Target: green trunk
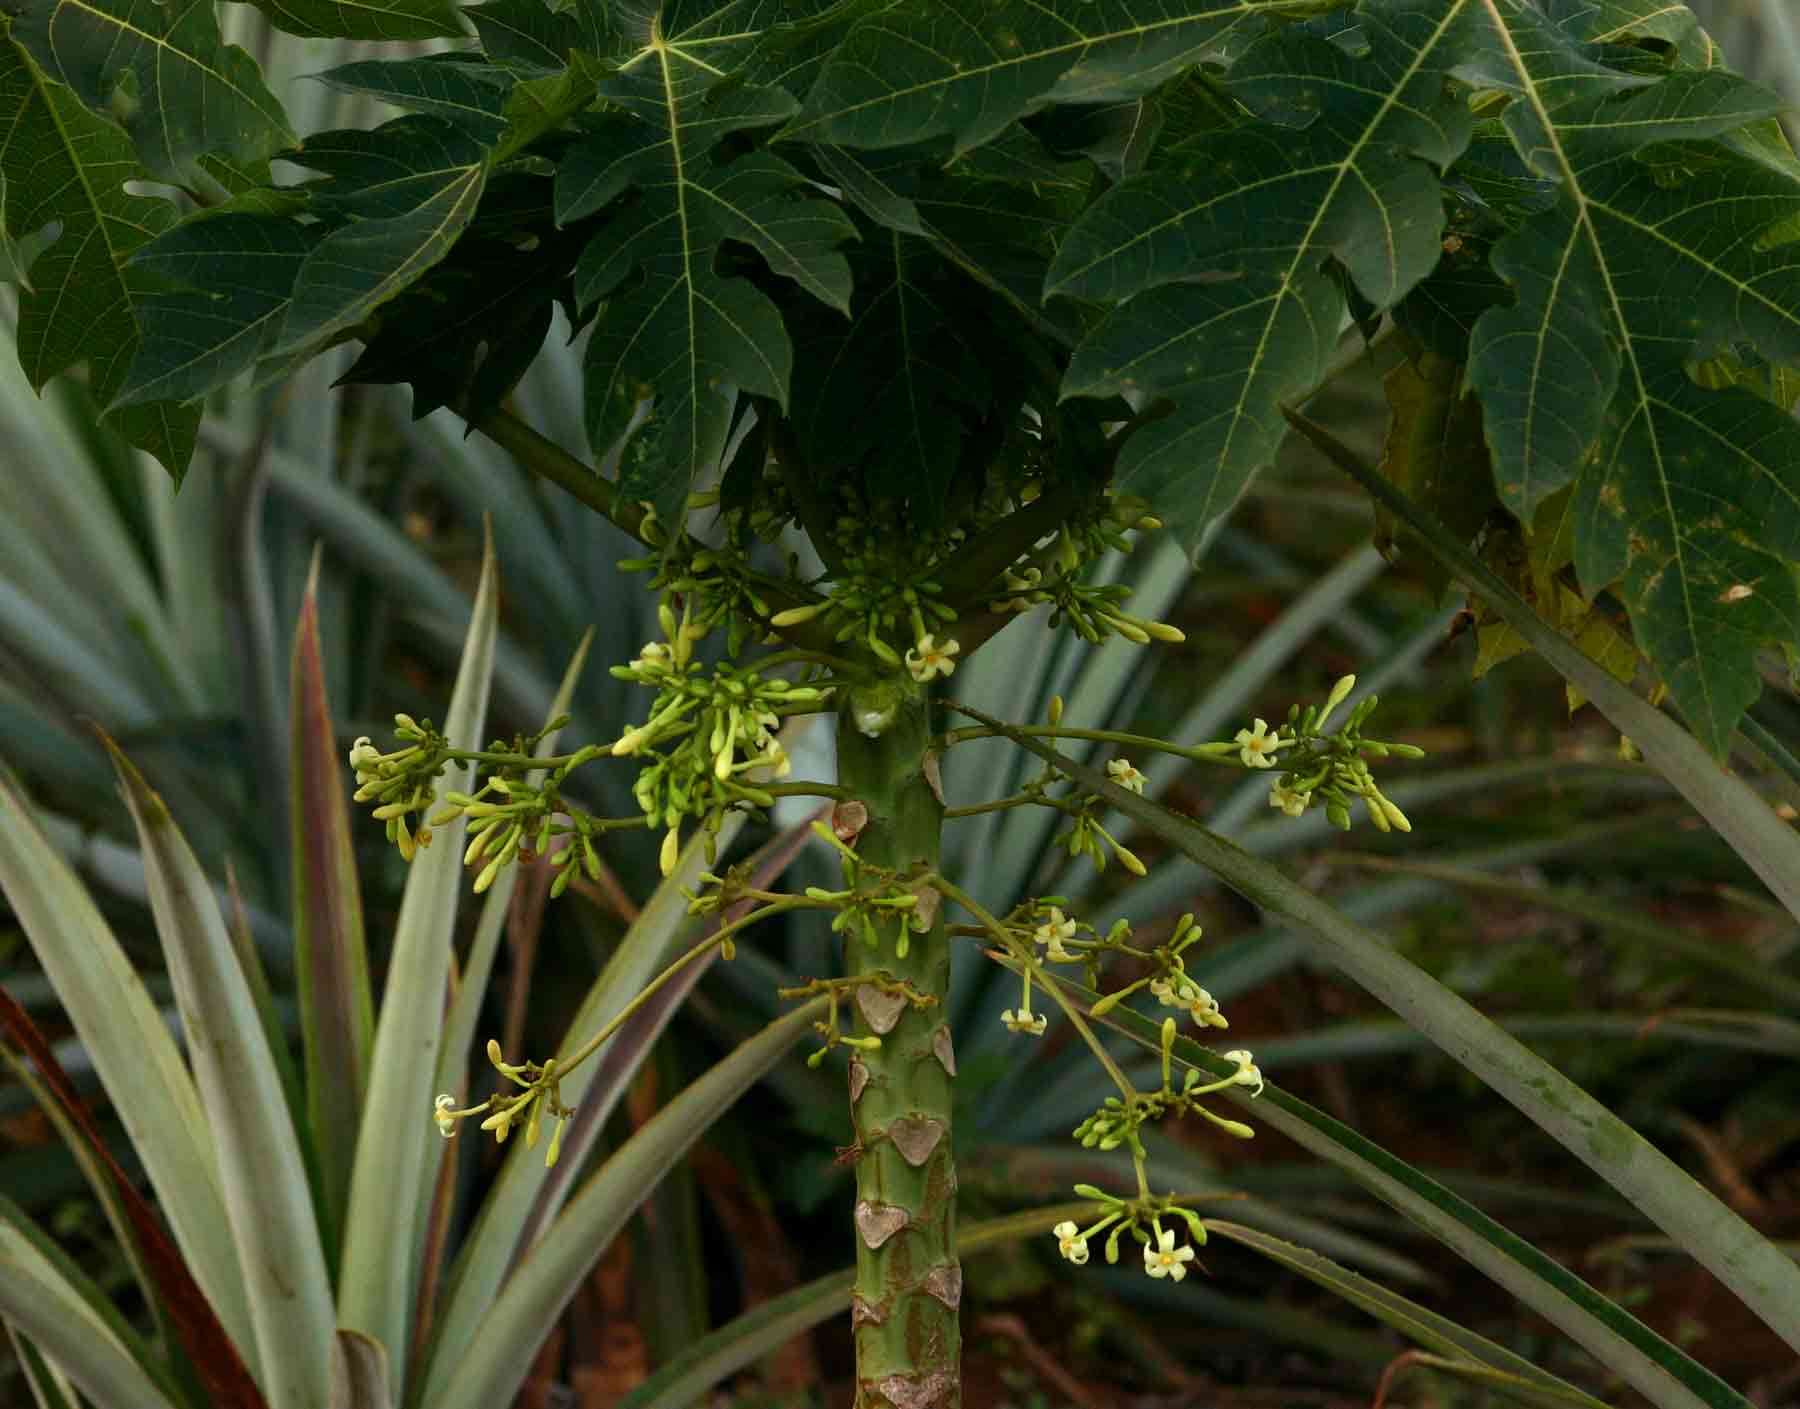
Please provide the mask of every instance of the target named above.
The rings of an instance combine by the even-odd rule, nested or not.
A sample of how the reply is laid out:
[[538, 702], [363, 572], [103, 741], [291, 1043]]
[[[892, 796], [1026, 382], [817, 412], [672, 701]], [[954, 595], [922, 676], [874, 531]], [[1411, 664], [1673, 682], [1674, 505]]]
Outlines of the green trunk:
[[[858, 1034], [880, 1036], [880, 1050], [853, 1053], [850, 1084], [857, 1191], [855, 1222], [857, 1277], [852, 1313], [857, 1369], [856, 1409], [954, 1409], [961, 1405], [959, 1305], [963, 1275], [955, 1252], [956, 1181], [950, 1135], [953, 1058], [945, 1004], [950, 968], [948, 940], [940, 917], [926, 934], [911, 933], [907, 955], [899, 956], [889, 928], [878, 951], [847, 935], [846, 975], [904, 982], [938, 1000], [923, 1009], [875, 985], [858, 987], [853, 1000]], [[866, 822], [852, 844], [864, 860], [898, 871], [937, 864], [943, 807], [935, 786], [935, 760], [926, 759], [932, 730], [925, 690], [904, 680], [852, 693], [838, 722], [838, 779], [867, 810]], [[858, 724], [885, 725], [871, 738]]]

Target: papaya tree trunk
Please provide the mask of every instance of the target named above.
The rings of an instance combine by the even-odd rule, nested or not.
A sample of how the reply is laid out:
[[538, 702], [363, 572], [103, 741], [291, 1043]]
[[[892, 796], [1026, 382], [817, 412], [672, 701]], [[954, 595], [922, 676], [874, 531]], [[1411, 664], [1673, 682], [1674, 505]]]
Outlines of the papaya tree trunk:
[[[870, 980], [852, 990], [857, 1035], [880, 1037], [879, 1050], [852, 1052], [849, 1087], [857, 1193], [854, 1215], [857, 1269], [852, 1315], [857, 1374], [856, 1409], [959, 1409], [961, 1403], [959, 1306], [963, 1278], [955, 1249], [956, 1178], [951, 1146], [951, 1084], [955, 1066], [947, 1018], [950, 955], [940, 914], [925, 933], [909, 933], [902, 955], [892, 926], [884, 926], [878, 950], [846, 933], [845, 974]], [[943, 810], [928, 749], [932, 728], [925, 690], [904, 679], [850, 694], [839, 717], [837, 738], [839, 781], [867, 811], [853, 845], [862, 860], [900, 872], [937, 865]], [[921, 1008], [914, 994], [936, 1000]]]

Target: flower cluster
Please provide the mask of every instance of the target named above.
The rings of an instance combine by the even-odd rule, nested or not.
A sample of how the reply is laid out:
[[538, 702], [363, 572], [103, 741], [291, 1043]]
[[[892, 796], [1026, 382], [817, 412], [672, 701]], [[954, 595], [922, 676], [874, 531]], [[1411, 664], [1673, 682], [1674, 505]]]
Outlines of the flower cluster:
[[1082, 639], [1096, 644], [1113, 634], [1140, 646], [1155, 640], [1179, 644], [1186, 636], [1175, 626], [1126, 612], [1122, 604], [1131, 597], [1131, 589], [1123, 584], [1085, 584], [1069, 573], [1021, 563], [1002, 574], [1000, 594], [989, 604], [992, 610], [1010, 613], [1024, 612], [1047, 603], [1053, 607], [1050, 624], [1053, 629], [1065, 623]]
[[605, 754], [599, 746], [589, 745], [550, 769], [540, 785], [530, 782], [523, 769], [501, 768], [489, 775], [474, 793], [445, 792], [442, 809], [430, 820], [439, 827], [460, 814], [469, 820], [469, 837], [463, 858], [464, 866], [480, 866], [473, 888], [476, 893], [487, 891], [508, 864], [546, 858], [555, 872], [550, 891], [551, 898], [560, 897], [579, 871], [598, 882], [604, 870], [596, 843], [606, 832], [643, 825], [640, 818], [601, 819], [563, 800], [560, 787], [569, 771]]
[[644, 759], [632, 792], [650, 827], [667, 829], [660, 859], [664, 875], [672, 871], [679, 852], [681, 822], [698, 819], [710, 837], [716, 834], [726, 811], [735, 807], [767, 808], [774, 799], [758, 782], [786, 776], [791, 766], [776, 732], [784, 715], [816, 711], [828, 691], [766, 675], [755, 669], [722, 665], [707, 670], [693, 659], [693, 646], [706, 632], [685, 610], [680, 620], [666, 603], [660, 611], [667, 642], [650, 642], [630, 664], [613, 667], [612, 674], [658, 691], [646, 721], [628, 729], [611, 747], [611, 754]]
[[[729, 654], [738, 655], [749, 638], [767, 636], [778, 602], [791, 590], [786, 584], [753, 571], [750, 565], [747, 525], [741, 514], [725, 515], [725, 541], [719, 546], [706, 545], [682, 530], [671, 536], [647, 503], [645, 516], [639, 526], [639, 534], [654, 551], [649, 555], [619, 562], [622, 571], [651, 573], [650, 584], [664, 601], [677, 597], [686, 605], [691, 626], [701, 634], [722, 624], [727, 628]], [[690, 496], [688, 509], [710, 508], [718, 502], [717, 493]]]
[[1355, 676], [1345, 675], [1335, 684], [1323, 706], [1290, 709], [1288, 721], [1271, 730], [1261, 718], [1235, 734], [1239, 761], [1248, 768], [1283, 770], [1272, 782], [1268, 804], [1290, 818], [1300, 816], [1317, 801], [1323, 803], [1332, 824], [1347, 831], [1351, 823], [1350, 803], [1361, 798], [1373, 823], [1380, 831], [1411, 831], [1411, 823], [1402, 810], [1381, 792], [1364, 757], [1424, 757], [1416, 746], [1364, 738], [1361, 731], [1378, 701], [1372, 695], [1357, 704], [1337, 731], [1326, 733], [1327, 720], [1354, 690]]
[[422, 724], [406, 713], [395, 715], [395, 736], [404, 746], [386, 754], [377, 751], [368, 735], [357, 738], [348, 755], [358, 785], [353, 798], [358, 803], [376, 803], [371, 815], [386, 824], [387, 840], [396, 845], [403, 858], [410, 863], [418, 848], [429, 846], [433, 836], [422, 814], [435, 800], [435, 781], [444, 768], [446, 742], [427, 719]]
[[909, 954], [912, 935], [930, 932], [941, 908], [941, 894], [917, 875], [904, 875], [870, 862], [844, 843], [825, 822], [814, 822], [813, 833], [839, 853], [846, 887], [836, 891], [812, 885], [803, 892], [810, 901], [836, 910], [830, 930], [847, 937], [854, 936], [871, 951], [883, 948], [884, 932], [891, 931], [894, 957], [904, 958]]
[[[1201, 1098], [1234, 1086], [1254, 1086], [1253, 1096], [1262, 1093], [1264, 1081], [1250, 1051], [1238, 1048], [1222, 1056], [1236, 1067], [1230, 1076], [1206, 1082], [1197, 1068], [1189, 1067], [1179, 1088], [1166, 1080], [1162, 1091], [1139, 1093], [1130, 1099], [1111, 1095], [1072, 1132], [1083, 1148], [1110, 1151], [1124, 1146], [1137, 1161], [1147, 1157], [1140, 1133], [1144, 1125], [1153, 1124], [1170, 1115], [1196, 1114], [1237, 1138], [1251, 1138], [1253, 1130], [1241, 1122], [1218, 1115], [1201, 1103]], [[1164, 1019], [1165, 1043], [1172, 1043], [1175, 1029], [1174, 1018]]]
[[[1147, 989], [1159, 1003], [1185, 1013], [1199, 1026], [1225, 1029], [1229, 1026], [1213, 996], [1186, 973], [1184, 953], [1204, 936], [1192, 913], [1181, 915], [1167, 941], [1147, 950], [1134, 944], [1130, 926], [1122, 920], [1092, 949], [1119, 954], [1147, 965], [1149, 973], [1106, 995], [1093, 1005], [1092, 1014], [1098, 1018], [1141, 989]], [[1090, 978], [1090, 986], [1097, 986], [1096, 978]]]
[[1117, 1264], [1122, 1240], [1127, 1233], [1142, 1246], [1144, 1273], [1153, 1278], [1183, 1281], [1196, 1255], [1193, 1245], [1178, 1244], [1176, 1229], [1164, 1225], [1164, 1220], [1185, 1223], [1196, 1246], [1207, 1242], [1206, 1226], [1195, 1212], [1177, 1205], [1173, 1196], [1144, 1196], [1129, 1200], [1110, 1195], [1090, 1184], [1076, 1184], [1075, 1192], [1094, 1201], [1093, 1220], [1084, 1227], [1071, 1219], [1059, 1223], [1052, 1229], [1060, 1256], [1076, 1266], [1085, 1265], [1090, 1257], [1089, 1241], [1105, 1233], [1104, 1257], [1109, 1264]]
[[441, 1135], [448, 1139], [455, 1135], [461, 1120], [481, 1115], [480, 1129], [493, 1132], [497, 1143], [504, 1143], [514, 1126], [523, 1123], [526, 1148], [536, 1147], [545, 1115], [556, 1121], [546, 1155], [546, 1167], [553, 1167], [559, 1158], [566, 1123], [575, 1108], [563, 1105], [560, 1098], [560, 1073], [554, 1058], [541, 1065], [534, 1063], [511, 1064], [504, 1061], [499, 1043], [490, 1039], [486, 1048], [489, 1060], [501, 1077], [520, 1090], [499, 1093], [475, 1105], [458, 1109], [454, 1096], [442, 1093], [435, 1099], [433, 1119]]
[[1092, 584], [1081, 580], [1093, 562], [1107, 551], [1129, 552], [1134, 545], [1127, 533], [1161, 528], [1161, 522], [1148, 514], [1148, 502], [1134, 496], [1116, 496], [1110, 489], [1088, 509], [1075, 511], [1053, 537], [1004, 570], [988, 606], [995, 612], [1019, 613], [1050, 604], [1052, 629], [1065, 623], [1083, 639], [1095, 644], [1113, 635], [1143, 646], [1153, 640], [1178, 643], [1186, 638], [1176, 627], [1126, 612], [1123, 607], [1132, 590], [1123, 584]]
[[944, 556], [962, 537], [960, 530], [922, 534], [911, 531], [904, 507], [890, 502], [868, 503], [860, 492], [841, 485], [842, 509], [830, 532], [830, 543], [817, 544], [830, 563], [825, 597], [779, 613], [770, 621], [778, 630], [821, 619], [836, 642], [863, 646], [882, 666], [896, 670], [904, 668], [920, 683], [953, 673], [958, 644], [942, 634], [959, 614], [946, 600], [938, 572]]
[[1148, 990], [1162, 1005], [1174, 1008], [1186, 1014], [1198, 1025], [1226, 1029], [1229, 1025], [1213, 996], [1182, 972], [1177, 971], [1168, 977], [1150, 980]]
[[1017, 906], [1001, 924], [1009, 947], [1021, 959], [1022, 997], [1019, 1008], [1003, 1011], [1000, 1022], [1010, 1031], [1040, 1037], [1047, 1028], [1046, 1015], [1033, 1011], [1034, 966], [1039, 963], [1085, 966], [1087, 983], [1097, 984], [1101, 959], [1108, 954], [1129, 951], [1130, 926], [1120, 919], [1104, 937], [1089, 923], [1065, 912], [1068, 901], [1062, 896], [1046, 896]]

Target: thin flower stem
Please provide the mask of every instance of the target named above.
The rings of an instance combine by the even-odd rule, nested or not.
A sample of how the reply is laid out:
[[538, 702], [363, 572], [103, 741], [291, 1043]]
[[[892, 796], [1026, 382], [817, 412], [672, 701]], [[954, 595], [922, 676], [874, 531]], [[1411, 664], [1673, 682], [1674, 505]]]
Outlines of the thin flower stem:
[[759, 671], [772, 669], [791, 664], [818, 664], [834, 670], [856, 673], [857, 668], [854, 663], [842, 657], [811, 649], [793, 648], [749, 661], [748, 666]]
[[805, 780], [797, 782], [757, 785], [759, 790], [775, 797], [794, 796], [813, 796], [840, 801], [850, 800], [853, 795], [850, 789], [834, 784], [811, 780]]
[[1080, 1013], [1054, 982], [1044, 982], [1045, 974], [1032, 956], [1020, 953], [1016, 942], [1001, 923], [974, 898], [939, 874], [933, 874], [925, 882], [972, 914], [982, 925], [1012, 956], [1024, 972], [1039, 978], [1039, 986], [1050, 995], [1117, 1086], [1126, 1101], [1137, 1098], [1138, 1091], [1097, 1038]]
[[[543, 757], [507, 752], [459, 749], [447, 747], [442, 750], [441, 757], [450, 761], [483, 763], [495, 766], [527, 769], [533, 771], [550, 771], [573, 763], [579, 756], [579, 752]], [[598, 758], [610, 756], [603, 751], [589, 758]]]
[[679, 956], [621, 1009], [617, 1014], [565, 1061], [557, 1062], [556, 1073], [559, 1078], [586, 1060], [612, 1036], [662, 987], [675, 977], [686, 965], [727, 941], [736, 933], [754, 923], [777, 914], [804, 908], [829, 908], [804, 896], [789, 896], [775, 903], [765, 905], [723, 926]]
[[[986, 726], [969, 726], [949, 731], [940, 736], [939, 743], [946, 748], [962, 742], [983, 738], [1004, 737], [1010, 732], [1032, 737], [1081, 740], [1112, 743], [1125, 747], [1169, 754], [1191, 762], [1219, 764], [1235, 768], [1242, 767], [1236, 757], [1238, 745], [1222, 743], [1185, 747], [1152, 737], [1110, 730], [1093, 730], [1044, 725], [1016, 725], [1007, 730]], [[962, 708], [952, 702], [950, 708]]]
[[1019, 794], [985, 803], [946, 809], [944, 815], [946, 820], [968, 817], [1029, 805], [1047, 806], [1061, 810], [1058, 803], [1053, 800], [1033, 794]]

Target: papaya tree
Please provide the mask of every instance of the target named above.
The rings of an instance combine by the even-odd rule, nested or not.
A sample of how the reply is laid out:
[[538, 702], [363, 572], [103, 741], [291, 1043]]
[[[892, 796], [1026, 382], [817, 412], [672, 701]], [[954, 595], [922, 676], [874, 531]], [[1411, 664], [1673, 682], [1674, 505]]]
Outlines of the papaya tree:
[[[663, 636], [614, 669], [651, 698], [613, 737], [540, 758], [534, 736], [469, 751], [407, 714], [392, 746], [357, 742], [358, 791], [400, 849], [459, 847], [479, 890], [519, 857], [550, 856], [562, 887], [622, 829], [659, 833], [666, 872], [687, 840], [795, 794], [820, 798], [843, 885], [783, 894], [720, 861], [690, 898], [698, 913], [751, 905], [709, 942], [727, 952], [751, 920], [821, 908], [843, 939], [843, 969], [803, 990], [830, 1000], [816, 1056], [848, 1055], [858, 1406], [924, 1409], [961, 1403], [948, 985], [950, 946], [970, 938], [1017, 970], [1022, 996], [1003, 1021], [1028, 1039], [1057, 1011], [1111, 1064], [1090, 1026], [1138, 991], [1209, 1031], [1226, 1022], [1185, 968], [1191, 925], [1154, 944], [1040, 896], [996, 916], [938, 869], [946, 769], [963, 741], [1001, 735], [1046, 757], [1041, 777], [976, 809], [1051, 808], [1070, 852], [1142, 873], [1110, 815], [1145, 816], [1135, 755], [1268, 772], [1274, 809], [1409, 830], [1369, 763], [1417, 752], [1364, 735], [1371, 703], [1330, 699], [1197, 747], [1104, 733], [1120, 754], [1091, 776], [1053, 748], [1092, 731], [953, 714], [933, 689], [1000, 630], [1059, 630], [1150, 645], [1180, 638], [1090, 571], [1098, 557], [1160, 529], [1197, 554], [1294, 427], [1376, 492], [1393, 547], [1536, 609], [1528, 622], [1480, 606], [1493, 653], [1571, 639], [1581, 660], [1668, 699], [1704, 748], [1721, 757], [1762, 685], [1763, 653], [1799, 638], [1800, 171], [1770, 92], [1731, 73], [1685, 8], [1649, 0], [509, 0], [254, 0], [277, 28], [398, 46], [318, 77], [398, 111], [371, 128], [297, 133], [249, 54], [223, 42], [212, 6], [142, 0], [10, 0], [0, 61], [2, 223], [19, 287], [18, 353], [34, 385], [80, 371], [118, 433], [181, 475], [208, 396], [241, 379], [266, 387], [328, 347], [359, 345], [344, 381], [409, 385], [417, 415], [445, 408], [644, 544], [629, 568], [659, 597]], [[1149, 1275], [1181, 1280], [1204, 1221], [1145, 1182], [1141, 1126], [1180, 1113], [1249, 1136], [1208, 1102], [1263, 1090], [1248, 1050], [1175, 1074], [1176, 1019], [1149, 1038], [1164, 1054], [1161, 1090], [1120, 1089], [1076, 1134], [1136, 1165], [1135, 1193], [1081, 1189], [1093, 1216], [1058, 1228], [1069, 1261], [1134, 1240]], [[585, 448], [552, 444], [508, 404], [560, 312], [584, 342]], [[471, 1121], [558, 1152], [560, 1066], [491, 1049], [506, 1096], [434, 1113], [447, 1136]], [[1361, 467], [1306, 405], [1382, 344], [1393, 420], [1381, 466]], [[1793, 1267], [1719, 1225], [1719, 1273], [1783, 1334], [1800, 1335]], [[635, 767], [636, 814], [594, 817], [563, 786], [583, 767]], [[793, 779], [782, 724], [809, 713], [831, 722], [836, 775]], [[1196, 843], [1191, 853], [1263, 904], [1289, 893]], [[1140, 977], [1094, 1001], [1116, 958]]]

